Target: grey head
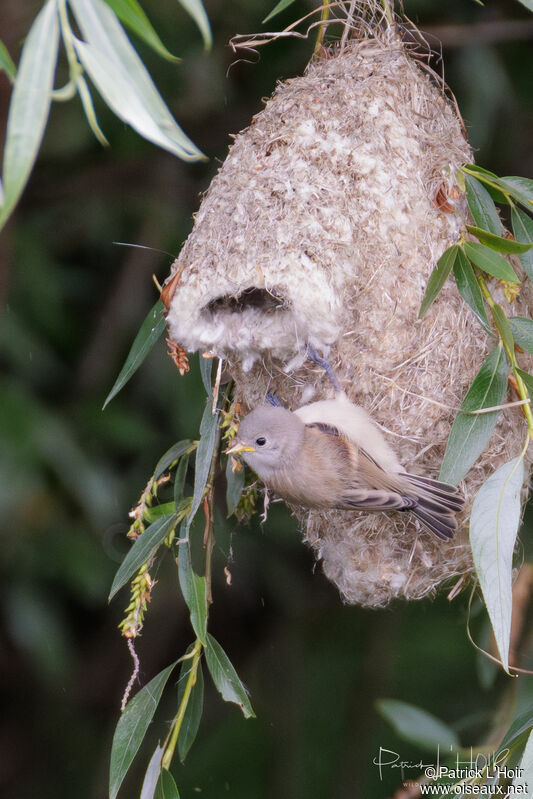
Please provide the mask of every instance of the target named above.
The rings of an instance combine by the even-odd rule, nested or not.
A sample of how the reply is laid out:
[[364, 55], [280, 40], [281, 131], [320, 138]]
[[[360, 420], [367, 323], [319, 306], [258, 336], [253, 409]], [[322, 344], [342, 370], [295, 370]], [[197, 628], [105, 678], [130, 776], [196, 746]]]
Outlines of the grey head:
[[237, 437], [238, 443], [233, 451], [241, 453], [244, 460], [258, 475], [264, 481], [283, 468], [288, 468], [296, 461], [304, 439], [305, 425], [299, 417], [282, 407], [274, 407], [270, 405], [262, 405], [251, 412], [241, 421]]

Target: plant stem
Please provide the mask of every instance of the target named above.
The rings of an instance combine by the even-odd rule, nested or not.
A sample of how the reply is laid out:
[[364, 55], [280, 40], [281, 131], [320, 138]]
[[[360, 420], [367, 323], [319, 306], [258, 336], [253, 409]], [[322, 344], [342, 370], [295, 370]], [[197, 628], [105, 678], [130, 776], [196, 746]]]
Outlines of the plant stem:
[[504, 196], [506, 201], [509, 205], [514, 206], [514, 202], [512, 200], [510, 194], [506, 190], [496, 183], [492, 181], [489, 177], [475, 170], [468, 169], [468, 166], [464, 166], [461, 171], [462, 171], [471, 176], [491, 187], [497, 191]]
[[196, 639], [191, 654], [192, 659], [191, 666], [184, 692], [178, 711], [173, 723], [161, 762], [161, 767], [168, 770], [173, 758], [175, 749], [191, 693], [192, 689], [196, 683], [198, 667], [203, 648], [199, 639]]
[[382, 4], [384, 12], [385, 17], [390, 25], [392, 26], [394, 22], [393, 4], [390, 3], [390, 0], [382, 0]]
[[82, 73], [82, 68], [77, 59], [72, 39], [73, 37], [69, 22], [66, 4], [66, 0], [59, 0], [58, 7], [61, 30], [71, 76], [71, 80], [77, 81], [78, 76]]
[[[215, 543], [214, 530], [214, 486], [216, 474], [219, 462], [220, 444], [222, 430], [219, 422], [217, 429], [214, 447], [204, 494], [204, 511], [206, 523], [204, 535], [205, 560], [206, 597], [208, 604], [212, 604], [212, 555]], [[232, 384], [231, 382], [225, 391], [223, 399], [222, 408], [226, 406]]]
[[325, 34], [327, 27], [326, 23], [329, 18], [330, 14], [329, 4], [329, 0], [322, 0], [321, 19], [322, 24], [319, 26], [315, 46], [313, 52], [313, 57], [315, 58], [319, 56], [320, 50], [323, 44]]

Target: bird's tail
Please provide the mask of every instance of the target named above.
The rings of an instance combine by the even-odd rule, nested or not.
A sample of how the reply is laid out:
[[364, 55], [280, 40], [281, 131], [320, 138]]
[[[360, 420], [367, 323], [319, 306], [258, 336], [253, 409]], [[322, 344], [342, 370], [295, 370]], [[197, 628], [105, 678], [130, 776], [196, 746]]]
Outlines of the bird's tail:
[[464, 499], [456, 487], [433, 479], [410, 474], [403, 475], [415, 490], [416, 505], [410, 510], [428, 529], [438, 537], [445, 540], [452, 538], [457, 528], [456, 514], [464, 508]]

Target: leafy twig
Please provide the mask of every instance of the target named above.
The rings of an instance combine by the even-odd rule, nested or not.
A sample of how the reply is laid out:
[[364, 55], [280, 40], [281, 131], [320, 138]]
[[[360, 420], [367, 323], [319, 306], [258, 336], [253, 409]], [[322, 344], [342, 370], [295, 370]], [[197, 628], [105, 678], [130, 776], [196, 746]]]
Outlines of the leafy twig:
[[171, 763], [174, 756], [175, 749], [192, 690], [196, 682], [198, 668], [203, 649], [200, 639], [196, 639], [190, 654], [191, 660], [191, 666], [184, 693], [170, 731], [165, 748], [161, 763], [162, 769], [169, 769]]

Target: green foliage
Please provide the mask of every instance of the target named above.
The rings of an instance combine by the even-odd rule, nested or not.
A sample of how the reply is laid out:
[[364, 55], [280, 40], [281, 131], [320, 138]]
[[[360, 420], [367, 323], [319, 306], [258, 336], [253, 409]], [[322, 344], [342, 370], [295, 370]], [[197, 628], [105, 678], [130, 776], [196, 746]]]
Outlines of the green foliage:
[[178, 790], [172, 774], [166, 769], [162, 769], [155, 789], [154, 799], [180, 799]]
[[444, 252], [439, 260], [429, 279], [419, 313], [419, 318], [423, 318], [427, 310], [437, 297], [440, 292], [454, 265], [457, 257], [460, 251], [459, 247], [454, 245]]
[[439, 479], [456, 485], [467, 473], [485, 448], [494, 430], [500, 411], [492, 411], [481, 414], [472, 413], [478, 410], [501, 405], [504, 400], [507, 388], [508, 364], [502, 347], [497, 345], [486, 358], [462, 403], [460, 411], [453, 423], [443, 460]]
[[4, 71], [13, 83], [16, 73], [16, 67], [4, 43], [0, 39], [0, 71]]
[[502, 280], [512, 283], [519, 283], [519, 279], [507, 260], [491, 249], [482, 244], [466, 242], [463, 246], [465, 253], [471, 262], [488, 274]]
[[458, 290], [465, 301], [473, 311], [484, 329], [490, 334], [492, 333], [483, 300], [483, 297], [472, 265], [461, 248], [454, 263], [454, 276]]
[[198, 639], [203, 646], [207, 646], [207, 618], [208, 610], [206, 593], [207, 589], [205, 577], [197, 575], [193, 569], [190, 554], [189, 544], [187, 539], [188, 527], [184, 523], [179, 541], [178, 567], [180, 588], [185, 602], [189, 608], [191, 624]]
[[18, 200], [28, 180], [42, 140], [50, 108], [54, 76], [59, 40], [59, 28], [55, 0], [48, 0], [34, 21], [23, 48], [9, 112], [3, 164], [3, 201], [0, 213], [0, 227], [4, 224]]
[[156, 52], [161, 56], [166, 59], [173, 62], [179, 62], [182, 60], [175, 56], [165, 47], [146, 14], [142, 8], [136, 0], [105, 0], [117, 17], [135, 33]]
[[513, 575], [512, 560], [520, 519], [521, 502], [520, 497], [524, 479], [523, 454], [511, 461], [500, 466], [481, 487], [476, 496], [472, 507], [470, 523], [470, 540], [476, 571], [490, 618], [503, 667], [508, 673], [509, 669], [509, 652], [512, 606], [512, 583]]
[[[86, 41], [72, 40], [77, 57], [105, 101], [118, 117], [135, 129], [141, 136], [185, 160], [193, 161], [203, 157], [201, 153], [178, 126], [152, 81], [146, 68], [133, 47], [113, 11], [103, 0], [68, 0]], [[69, 43], [69, 33], [63, 29], [63, 35]]]
[[163, 333], [166, 325], [163, 313], [164, 307], [162, 302], [158, 300], [149, 312], [137, 334], [124, 364], [115, 382], [104, 403], [103, 410], [132, 377]]
[[[3, 167], [3, 194], [0, 215], [0, 226], [4, 225], [13, 210], [29, 178], [42, 141], [53, 97], [67, 101], [78, 92], [91, 129], [102, 144], [108, 143], [99, 126], [84, 72], [89, 76], [104, 100], [120, 119], [129, 124], [143, 137], [184, 160], [195, 161], [205, 157], [177, 124], [121, 25], [117, 14], [164, 57], [176, 60], [165, 48], [136, 0], [48, 0], [35, 19], [25, 43], [16, 77], [8, 52], [3, 45], [0, 49], [0, 65], [15, 81], [9, 112]], [[65, 88], [54, 93], [53, 87], [58, 51], [60, 30], [69, 66], [69, 82]], [[210, 28], [201, 0], [181, 0], [182, 4], [199, 25], [207, 48], [211, 42]], [[80, 40], [73, 34], [69, 20], [70, 8], [85, 40]]]
[[295, 0], [280, 0], [274, 7], [270, 13], [264, 18], [263, 23], [264, 24], [275, 16], [283, 11], [291, 5]]
[[164, 515], [158, 519], [145, 530], [135, 541], [122, 563], [114, 578], [109, 597], [109, 601], [118, 592], [139, 569], [142, 565], [151, 559], [157, 550], [175, 527], [179, 520], [178, 513]]
[[533, 727], [533, 707], [529, 707], [526, 711], [522, 712], [515, 718], [503, 737], [497, 749], [497, 755], [507, 750], [511, 752], [524, 743]]
[[178, 442], [171, 447], [162, 455], [157, 464], [153, 476], [156, 481], [161, 477], [166, 470], [173, 467], [182, 459], [180, 466], [185, 462], [181, 457], [192, 450], [192, 442], [189, 440], [184, 440]]
[[243, 492], [245, 479], [245, 471], [243, 467], [234, 471], [232, 467], [231, 457], [228, 457], [226, 467], [226, 497], [227, 513], [228, 517], [235, 513], [240, 501]]
[[209, 21], [203, 5], [202, 0], [177, 0], [182, 6], [191, 16], [195, 21], [202, 34], [205, 48], [210, 49], [212, 45], [212, 35]]
[[508, 321], [516, 344], [530, 354], [533, 354], [533, 320], [526, 317], [510, 317]]
[[255, 717], [249, 698], [245, 689], [228, 657], [218, 642], [208, 633], [208, 645], [205, 651], [208, 668], [214, 683], [225, 701], [233, 702], [239, 705], [245, 718]]
[[195, 474], [193, 495], [191, 509], [188, 520], [188, 524], [191, 523], [202, 501], [207, 483], [212, 460], [218, 440], [218, 432], [219, 414], [217, 410], [214, 414], [212, 411], [211, 399], [208, 397], [200, 426], [200, 438], [197, 449], [195, 469]]
[[[533, 220], [523, 211], [519, 208], [513, 207], [511, 211], [512, 225], [514, 235], [516, 240], [523, 243], [533, 245]], [[533, 247], [520, 255], [520, 260], [529, 280], [533, 280]]]
[[499, 252], [512, 254], [517, 253], [524, 254], [531, 248], [531, 244], [527, 243], [523, 243], [499, 236], [477, 227], [467, 225], [467, 230], [479, 240], [483, 244]]
[[160, 698], [167, 681], [176, 665], [175, 661], [163, 670], [140, 690], [129, 702], [121, 716], [114, 734], [111, 754], [109, 788], [110, 799], [115, 799], [126, 774], [141, 744], [159, 703]]
[[499, 236], [501, 235], [502, 225], [497, 208], [491, 196], [483, 184], [473, 176], [468, 174], [464, 174], [466, 195], [469, 209], [478, 228]]
[[377, 709], [380, 713], [392, 726], [400, 737], [412, 743], [418, 747], [433, 754], [440, 747], [444, 750], [452, 748], [456, 749], [460, 746], [457, 734], [441, 721], [426, 711], [422, 709], [401, 701], [389, 699], [380, 699], [376, 704]]
[[[178, 741], [178, 749], [180, 761], [184, 762], [190, 749], [193, 744], [197, 734], [203, 712], [204, 692], [204, 683], [202, 667], [200, 662], [197, 669], [195, 681], [191, 691], [189, 701], [188, 701]], [[188, 659], [183, 660], [178, 683], [178, 707], [184, 699], [186, 681], [189, 676], [191, 667]], [[186, 654], [189, 654], [192, 650], [191, 646]]]

